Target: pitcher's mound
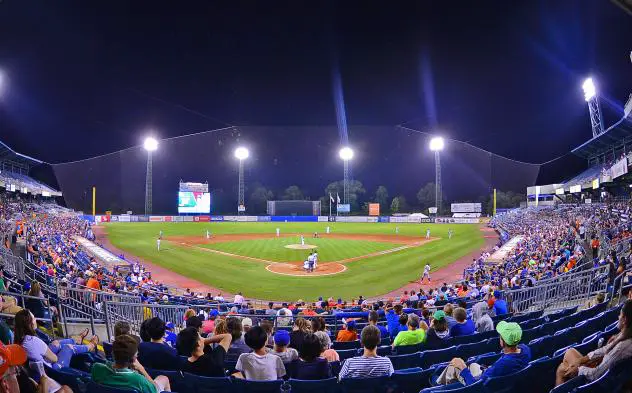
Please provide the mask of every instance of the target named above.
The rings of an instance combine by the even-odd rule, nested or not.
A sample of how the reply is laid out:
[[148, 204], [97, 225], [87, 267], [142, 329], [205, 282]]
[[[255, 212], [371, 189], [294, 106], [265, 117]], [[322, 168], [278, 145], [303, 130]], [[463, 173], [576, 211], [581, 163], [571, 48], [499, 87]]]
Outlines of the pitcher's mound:
[[314, 245], [304, 244], [305, 245], [297, 244], [290, 244], [283, 247], [290, 249], [306, 250], [313, 249], [317, 248], [318, 247]]

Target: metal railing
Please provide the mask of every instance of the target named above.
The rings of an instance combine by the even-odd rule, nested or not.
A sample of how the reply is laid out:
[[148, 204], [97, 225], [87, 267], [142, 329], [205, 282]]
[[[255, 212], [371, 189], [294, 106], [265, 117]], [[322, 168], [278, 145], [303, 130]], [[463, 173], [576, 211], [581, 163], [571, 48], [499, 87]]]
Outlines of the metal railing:
[[556, 277], [538, 282], [532, 287], [506, 291], [505, 296], [512, 312], [517, 313], [544, 310], [553, 310], [582, 304], [598, 293], [608, 291], [608, 281], [609, 265], [604, 265], [593, 269], [560, 275]]

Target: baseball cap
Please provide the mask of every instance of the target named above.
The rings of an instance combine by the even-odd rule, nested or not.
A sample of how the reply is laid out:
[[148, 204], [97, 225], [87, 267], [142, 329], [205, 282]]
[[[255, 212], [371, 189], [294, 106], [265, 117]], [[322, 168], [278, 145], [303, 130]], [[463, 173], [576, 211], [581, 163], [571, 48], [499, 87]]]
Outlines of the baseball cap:
[[499, 334], [505, 343], [510, 346], [514, 346], [518, 344], [521, 340], [522, 336], [522, 330], [519, 323], [502, 321], [497, 324], [496, 330]]
[[174, 323], [170, 322], [169, 322], [165, 325], [166, 329], [174, 329], [175, 327]]
[[288, 331], [284, 330], [280, 330], [275, 333], [274, 338], [274, 343], [281, 346], [286, 346], [289, 344], [290, 340], [290, 335]]
[[346, 322], [347, 328], [348, 329], [354, 329], [356, 327], [356, 323], [355, 320], [351, 320]]
[[445, 312], [441, 310], [436, 310], [433, 315], [433, 319], [437, 320], [441, 320], [445, 319]]
[[23, 364], [27, 361], [27, 356], [25, 351], [23, 347], [19, 345], [14, 344], [10, 345], [4, 345], [0, 344], [0, 376], [5, 374], [8, 368], [14, 366], [19, 366]]
[[242, 319], [242, 326], [247, 326], [252, 327], [253, 323], [251, 318], [247, 317], [246, 317]]
[[213, 317], [217, 317], [219, 315], [219, 311], [215, 309], [214, 309], [210, 310], [210, 311], [209, 315]]

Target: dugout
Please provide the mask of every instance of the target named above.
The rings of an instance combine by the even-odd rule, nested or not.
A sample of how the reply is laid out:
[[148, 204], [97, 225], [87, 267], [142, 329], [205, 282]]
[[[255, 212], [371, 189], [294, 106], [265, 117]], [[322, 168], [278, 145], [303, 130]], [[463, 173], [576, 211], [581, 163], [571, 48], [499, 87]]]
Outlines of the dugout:
[[270, 216], [321, 216], [321, 206], [320, 201], [292, 200], [280, 200], [276, 201], [267, 201], [267, 214]]

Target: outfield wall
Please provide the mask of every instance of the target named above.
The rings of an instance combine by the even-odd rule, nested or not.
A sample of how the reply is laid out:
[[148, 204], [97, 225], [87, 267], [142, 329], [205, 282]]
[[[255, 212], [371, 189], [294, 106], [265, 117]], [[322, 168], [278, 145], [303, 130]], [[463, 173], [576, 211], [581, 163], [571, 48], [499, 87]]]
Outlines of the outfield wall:
[[372, 216], [210, 216], [206, 215], [194, 216], [167, 216], [121, 215], [101, 215], [93, 216], [84, 214], [83, 218], [88, 221], [97, 223], [110, 222], [335, 222], [358, 223], [413, 223], [417, 224], [424, 223], [457, 224], [476, 224], [489, 222], [488, 218], [458, 218], [448, 217], [426, 218], [394, 216], [382, 216], [378, 217]]

